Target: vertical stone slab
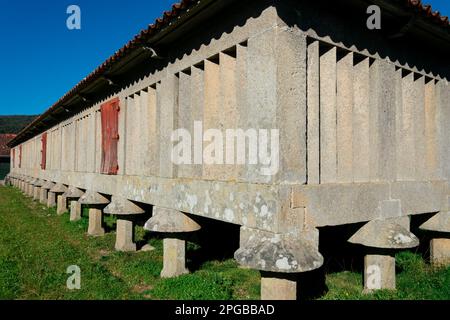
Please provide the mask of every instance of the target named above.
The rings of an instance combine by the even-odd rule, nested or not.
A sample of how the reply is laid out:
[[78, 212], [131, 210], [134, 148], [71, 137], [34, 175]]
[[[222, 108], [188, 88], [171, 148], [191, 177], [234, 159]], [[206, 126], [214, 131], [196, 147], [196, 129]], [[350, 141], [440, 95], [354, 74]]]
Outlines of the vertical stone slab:
[[376, 290], [386, 289], [395, 290], [396, 286], [395, 267], [395, 258], [390, 256], [382, 255], [366, 255], [364, 261], [364, 288], [365, 292], [370, 292]]
[[381, 102], [380, 88], [381, 86], [381, 66], [380, 68], [381, 61], [377, 59], [371, 61], [369, 68], [369, 84], [370, 82], [369, 91], [369, 141], [370, 145], [369, 154], [369, 175], [370, 181], [379, 181], [380, 179], [379, 165], [380, 145], [380, 125], [379, 118]]
[[70, 202], [70, 221], [77, 221], [81, 219], [82, 210], [82, 206], [78, 201], [74, 200], [73, 200], [71, 201]]
[[402, 106], [397, 115], [398, 123], [398, 131], [399, 137], [397, 141], [398, 147], [398, 159], [397, 167], [398, 169], [397, 176], [399, 180], [407, 181], [414, 180], [415, 174], [415, 163], [410, 159], [416, 159], [414, 127], [414, 84], [413, 86], [414, 78], [413, 72], [406, 75], [404, 71], [400, 70], [402, 72], [401, 95]]
[[337, 181], [345, 183], [349, 183], [353, 181], [353, 104], [353, 53], [342, 53], [338, 52], [337, 71], [337, 153]]
[[165, 238], [163, 241], [163, 250], [164, 258], [163, 269], [161, 272], [161, 277], [164, 278], [176, 277], [177, 276], [188, 273], [185, 265], [186, 259], [186, 242], [183, 240], [172, 238]]
[[[129, 102], [128, 101], [129, 97], [123, 97], [120, 101], [120, 108], [118, 120], [118, 131], [119, 135], [117, 157], [118, 155], [118, 165], [119, 167], [118, 174], [122, 175], [126, 174], [127, 160], [126, 161], [127, 147], [127, 143], [128, 139], [127, 134], [127, 120], [128, 106]], [[101, 133], [101, 111], [98, 118], [100, 118], [98, 127]], [[101, 170], [101, 155], [100, 157], [100, 163], [98, 167], [99, 173]]]
[[[273, 183], [277, 182], [290, 183], [306, 183], [306, 54], [307, 50], [306, 37], [297, 31], [286, 28], [275, 27], [248, 39], [247, 56], [247, 84], [248, 100], [249, 104], [245, 115], [247, 122], [247, 128], [267, 130], [269, 136], [268, 145], [258, 146], [259, 150], [271, 157], [270, 164], [263, 164], [259, 155], [257, 165], [248, 165], [246, 175], [249, 182], [262, 183]], [[259, 139], [262, 131], [258, 131]], [[274, 129], [275, 136], [271, 136]]]
[[[278, 28], [276, 40], [276, 62], [277, 66], [276, 71], [277, 121], [275, 125], [267, 128], [279, 129], [279, 161], [278, 170], [274, 176], [268, 176], [267, 182], [273, 182], [304, 184], [306, 181], [306, 135], [307, 131], [306, 124], [306, 103], [307, 79], [306, 75], [307, 63], [306, 59], [307, 55], [307, 45], [306, 36], [297, 30], [293, 29]], [[273, 153], [277, 150], [270, 150]]]
[[62, 195], [58, 195], [57, 198], [57, 214], [59, 215], [63, 215], [66, 211], [67, 213], [67, 199], [66, 197]]
[[430, 79], [425, 85], [424, 99], [425, 117], [425, 152], [426, 174], [429, 179], [433, 180], [437, 180], [439, 175], [438, 168], [439, 164], [438, 157], [437, 121], [436, 112], [435, 80]]
[[87, 118], [87, 134], [88, 132], [87, 145], [86, 153], [87, 159], [87, 172], [93, 173], [95, 172], [96, 154], [96, 118], [95, 120], [96, 113], [95, 111], [91, 111]]
[[105, 232], [104, 228], [103, 227], [102, 215], [102, 211], [101, 209], [93, 208], [89, 208], [89, 218], [88, 235], [93, 236], [103, 236]]
[[40, 203], [45, 204], [47, 204], [48, 198], [48, 189], [45, 189], [41, 188], [40, 193], [40, 198], [39, 196]]
[[159, 176], [159, 133], [158, 110], [157, 111], [158, 105], [157, 99], [158, 99], [157, 93], [156, 84], [153, 86], [148, 88], [148, 99], [149, 111], [148, 115], [149, 119], [149, 146], [148, 165], [146, 165], [146, 174], [152, 176]]
[[39, 200], [40, 198], [40, 192], [41, 188], [36, 186], [35, 188], [34, 186], [33, 195], [33, 200]]
[[159, 148], [160, 162], [160, 177], [170, 178], [177, 177], [176, 168], [171, 159], [172, 147], [171, 136], [173, 131], [177, 129], [178, 109], [178, 78], [172, 74], [168, 74], [166, 78], [162, 79], [161, 86], [161, 103], [159, 112], [160, 136], [160, 144]]
[[[277, 62], [274, 48], [276, 39], [276, 29], [271, 29], [248, 38], [247, 57], [247, 105], [246, 112], [241, 114], [243, 126], [243, 130], [264, 128], [267, 129], [276, 129], [277, 108], [277, 98], [276, 94], [277, 82]], [[265, 177], [260, 174], [260, 165], [249, 165], [249, 158], [247, 153], [247, 159], [245, 169], [242, 176], [245, 181], [257, 183], [263, 183], [268, 181], [270, 177]]]
[[416, 74], [414, 76], [413, 90], [414, 108], [414, 133], [415, 155], [415, 178], [420, 181], [429, 179], [428, 175], [427, 177], [425, 158], [426, 160], [425, 131], [425, 77], [420, 75]]
[[135, 157], [136, 141], [134, 141], [135, 136], [134, 133], [136, 125], [136, 106], [135, 95], [131, 96], [127, 97], [126, 102], [127, 100], [126, 117], [126, 129], [125, 127], [126, 132], [125, 151], [125, 160], [126, 164], [125, 173], [128, 175], [134, 175], [134, 168], [133, 161]]
[[[247, 90], [248, 85], [247, 72], [247, 61], [248, 57], [247, 52], [247, 42], [236, 45], [236, 50], [236, 119], [237, 127], [243, 129], [247, 128], [247, 109], [249, 104], [248, 101], [248, 94]], [[236, 168], [238, 177], [237, 178], [238, 181], [246, 181], [246, 177], [247, 165], [238, 163]], [[245, 152], [247, 158], [248, 152], [248, 146], [246, 143]]]
[[132, 137], [130, 142], [133, 144], [132, 149], [132, 153], [126, 156], [131, 158], [131, 169], [130, 173], [134, 175], [141, 175], [141, 170], [140, 172], [141, 167], [140, 163], [141, 159], [142, 142], [141, 135], [141, 130], [140, 119], [142, 118], [141, 107], [141, 92], [140, 92], [133, 95], [134, 103], [134, 110], [131, 111], [133, 120], [132, 125]]
[[307, 71], [307, 150], [307, 166], [308, 176], [307, 174], [308, 184], [320, 184], [320, 100], [319, 67], [319, 41], [313, 41], [308, 46]]
[[435, 238], [437, 239], [432, 239], [430, 242], [430, 261], [433, 266], [441, 267], [444, 266], [449, 266], [450, 264], [450, 239], [440, 238]]
[[[203, 122], [203, 114], [205, 99], [205, 84], [204, 65], [204, 61], [199, 65], [191, 67], [191, 116], [190, 118], [192, 122], [192, 129], [191, 134], [193, 139], [196, 134], [202, 136], [204, 132], [194, 132], [194, 121]], [[202, 154], [202, 150], [198, 150], [199, 155], [195, 155], [194, 146], [192, 146], [192, 155], [193, 163], [198, 162], [197, 164], [193, 164], [190, 173], [192, 177], [198, 178], [202, 177], [203, 173]], [[197, 161], [195, 161], [197, 157]]]
[[325, 48], [321, 48], [320, 65], [320, 138], [321, 154], [320, 159], [321, 183], [335, 183], [337, 180], [337, 143], [336, 138], [337, 134], [336, 127], [336, 79], [337, 75], [336, 68], [336, 64], [337, 52], [335, 47]]
[[52, 192], [48, 192], [47, 199], [47, 206], [50, 207], [55, 207], [56, 205], [56, 193]]
[[[95, 121], [95, 170], [96, 174], [101, 172], [102, 150], [102, 135], [101, 116], [101, 112], [102, 111], [98, 110], [94, 113]], [[118, 149], [118, 157], [119, 171], [121, 170], [121, 166], [123, 167], [121, 162], [119, 158], [120, 158], [120, 146]], [[121, 118], [119, 114], [119, 147], [120, 145], [120, 137], [124, 137], [120, 135], [120, 126]], [[120, 110], [119, 113], [120, 115]]]
[[448, 138], [450, 130], [450, 122], [447, 120], [450, 119], [450, 106], [449, 108], [450, 91], [448, 83], [443, 80], [437, 82], [435, 91], [436, 93], [437, 111], [438, 127], [437, 125], [438, 133], [437, 131], [439, 150], [440, 173], [439, 175], [441, 179], [448, 179], [450, 176], [450, 142]]
[[[191, 89], [191, 69], [188, 69], [179, 73], [179, 108], [178, 112], [179, 118], [178, 125], [179, 125], [178, 129], [184, 129], [188, 131], [191, 136], [191, 142], [192, 140], [194, 133], [193, 128], [192, 109], [191, 104], [193, 91]], [[183, 178], [188, 178], [192, 177], [192, 171], [193, 169], [192, 164], [187, 163], [185, 164], [181, 164], [177, 166], [178, 172], [178, 177]], [[193, 142], [190, 149], [191, 155], [188, 160], [192, 161], [193, 157]]]
[[[204, 90], [205, 98], [204, 102], [203, 125], [204, 132], [210, 129], [220, 129], [220, 86], [220, 74], [219, 61], [211, 59], [212, 60], [205, 60], [205, 85]], [[218, 160], [219, 163], [209, 164], [205, 162], [205, 157], [203, 157], [203, 178], [209, 180], [218, 180], [220, 177], [220, 172], [217, 166], [223, 163], [224, 159]], [[207, 152], [207, 148], [213, 141], [204, 141], [203, 148], [204, 156]]]
[[[237, 52], [223, 53], [219, 53], [219, 74], [220, 88], [219, 99], [220, 117], [218, 129], [222, 131], [225, 143], [223, 147], [224, 155], [224, 165], [222, 165], [218, 168], [219, 179], [226, 181], [235, 180], [237, 176], [236, 158], [236, 146], [233, 138], [233, 142], [226, 141], [226, 129], [236, 129], [238, 124], [237, 117], [237, 93], [236, 80], [237, 76], [236, 63], [236, 56]], [[232, 150], [234, 151], [234, 157], [230, 157]]]
[[132, 252], [136, 251], [136, 244], [132, 241], [134, 241], [134, 230], [133, 221], [119, 218], [116, 223], [116, 236], [115, 249], [118, 251], [128, 252]]
[[149, 144], [150, 136], [150, 117], [151, 107], [149, 103], [149, 98], [148, 87], [140, 92], [140, 109], [139, 130], [140, 141], [139, 156], [139, 175], [148, 175], [148, 169], [151, 165], [150, 156]]
[[395, 77], [396, 71], [395, 67], [391, 62], [384, 60], [378, 62], [379, 73], [378, 92], [376, 93], [378, 96], [378, 121], [379, 125], [378, 132], [378, 145], [379, 149], [378, 160], [378, 178], [383, 181], [391, 181], [395, 179], [396, 175], [396, 132], [396, 84]]
[[297, 300], [297, 282], [295, 281], [281, 278], [271, 277], [261, 277], [261, 300]]

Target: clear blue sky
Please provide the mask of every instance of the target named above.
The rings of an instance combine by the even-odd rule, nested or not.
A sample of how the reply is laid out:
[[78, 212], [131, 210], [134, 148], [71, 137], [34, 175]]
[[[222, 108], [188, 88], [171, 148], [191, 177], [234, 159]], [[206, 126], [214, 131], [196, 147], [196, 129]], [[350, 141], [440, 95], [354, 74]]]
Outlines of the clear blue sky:
[[[0, 39], [1, 43], [0, 58], [0, 115], [15, 114], [39, 114], [44, 111], [142, 29], [159, 17], [164, 10], [168, 10], [176, 0], [34, 0], [20, 1], [2, 0], [0, 4]], [[66, 25], [66, 8], [73, 3], [81, 8], [81, 30], [67, 30]], [[450, 0], [427, 0], [433, 7], [446, 15], [450, 15]]]

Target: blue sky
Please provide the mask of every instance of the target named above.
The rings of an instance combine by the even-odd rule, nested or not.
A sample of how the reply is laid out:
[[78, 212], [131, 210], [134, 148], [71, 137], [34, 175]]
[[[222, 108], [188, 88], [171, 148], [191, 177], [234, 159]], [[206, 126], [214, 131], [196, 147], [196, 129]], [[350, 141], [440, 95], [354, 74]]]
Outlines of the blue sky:
[[[0, 53], [0, 115], [17, 114], [39, 114], [44, 111], [106, 59], [164, 11], [169, 9], [174, 0], [35, 0], [19, 1], [3, 0], [1, 4], [0, 17], [0, 39], [2, 46]], [[66, 8], [73, 3], [81, 8], [81, 30], [68, 30], [66, 26]], [[450, 0], [427, 0], [433, 7], [446, 15], [450, 15]]]

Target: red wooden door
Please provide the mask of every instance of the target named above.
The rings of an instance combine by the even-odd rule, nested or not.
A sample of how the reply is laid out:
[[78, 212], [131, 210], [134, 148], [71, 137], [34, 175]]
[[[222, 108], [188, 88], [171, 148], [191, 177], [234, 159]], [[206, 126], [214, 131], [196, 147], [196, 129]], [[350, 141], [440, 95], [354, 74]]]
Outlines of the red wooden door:
[[15, 148], [13, 148], [12, 151], [12, 168], [15, 168]]
[[46, 160], [47, 142], [47, 133], [43, 133], [43, 134], [41, 138], [41, 169], [44, 170], [46, 169]]
[[102, 137], [102, 152], [101, 173], [111, 175], [116, 175], [118, 172], [118, 141], [119, 137], [118, 128], [118, 117], [120, 109], [120, 100], [117, 98], [105, 103], [101, 107], [101, 115]]

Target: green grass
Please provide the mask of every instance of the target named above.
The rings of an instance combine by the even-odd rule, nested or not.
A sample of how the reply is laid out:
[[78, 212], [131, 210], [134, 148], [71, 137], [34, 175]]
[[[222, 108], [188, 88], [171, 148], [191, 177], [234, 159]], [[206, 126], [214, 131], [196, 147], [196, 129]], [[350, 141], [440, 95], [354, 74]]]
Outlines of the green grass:
[[[74, 223], [69, 221], [68, 214], [57, 216], [54, 209], [49, 209], [25, 197], [16, 189], [9, 187], [0, 187], [0, 299], [225, 299], [259, 299], [260, 276], [258, 271], [239, 268], [234, 260], [216, 261], [205, 262], [193, 273], [170, 279], [161, 279], [159, 275], [162, 268], [162, 241], [153, 237], [149, 242], [156, 250], [148, 252], [124, 253], [114, 251], [115, 232], [109, 232], [103, 237], [95, 238], [87, 237], [86, 232], [88, 223], [85, 212], [83, 219]], [[397, 265], [399, 269], [397, 279], [398, 290], [394, 292], [382, 291], [367, 295], [362, 293], [362, 278], [360, 273], [352, 272], [340, 272], [327, 275], [326, 280], [328, 291], [321, 299], [450, 299], [450, 268], [434, 269], [427, 265], [419, 255], [406, 252], [397, 255]], [[81, 290], [69, 290], [66, 286], [68, 275], [65, 270], [71, 265], [78, 265], [81, 270]], [[136, 227], [137, 240], [143, 240], [145, 233], [141, 227]], [[105, 222], [110, 229], [114, 227], [115, 221], [114, 217], [106, 217]], [[188, 254], [199, 249], [198, 245], [188, 243]]]
[[321, 299], [336, 300], [401, 300], [450, 300], [450, 268], [433, 268], [424, 261], [420, 255], [405, 251], [397, 254], [396, 257], [397, 277], [396, 276], [397, 287], [397, 291], [383, 290], [370, 294], [363, 294], [361, 291], [362, 275], [354, 272], [342, 272], [328, 275], [327, 278], [328, 293]]
[[[94, 238], [86, 236], [88, 220], [84, 212], [82, 221], [69, 222], [68, 214], [57, 216], [54, 209], [49, 209], [23, 196], [21, 192], [11, 187], [0, 187], [0, 299], [257, 299], [259, 295], [259, 273], [252, 270], [239, 269], [233, 260], [206, 262], [198, 271], [172, 279], [163, 279], [159, 277], [162, 267], [162, 240], [153, 239], [149, 242], [156, 250], [148, 252], [126, 253], [114, 251], [115, 232], [109, 232], [104, 237]], [[78, 265], [81, 270], [81, 290], [70, 290], [65, 287], [68, 276], [65, 271], [69, 265]], [[145, 232], [141, 227], [137, 227], [136, 234], [137, 240], [142, 240]], [[105, 223], [109, 228], [114, 227], [115, 219], [107, 216]], [[195, 250], [197, 246], [189, 244], [188, 249]]]

